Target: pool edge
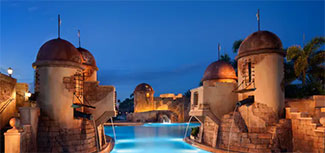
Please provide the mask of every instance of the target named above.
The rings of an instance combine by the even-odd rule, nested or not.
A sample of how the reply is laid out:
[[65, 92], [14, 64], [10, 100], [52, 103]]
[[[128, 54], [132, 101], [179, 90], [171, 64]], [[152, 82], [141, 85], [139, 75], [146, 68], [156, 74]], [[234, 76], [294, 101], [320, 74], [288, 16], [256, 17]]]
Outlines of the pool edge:
[[228, 151], [223, 149], [217, 148], [213, 148], [209, 146], [196, 142], [192, 140], [188, 137], [187, 137], [183, 139], [183, 141], [192, 146], [206, 151], [216, 153], [227, 153], [232, 152], [230, 153], [235, 153], [235, 152], [230, 150]]

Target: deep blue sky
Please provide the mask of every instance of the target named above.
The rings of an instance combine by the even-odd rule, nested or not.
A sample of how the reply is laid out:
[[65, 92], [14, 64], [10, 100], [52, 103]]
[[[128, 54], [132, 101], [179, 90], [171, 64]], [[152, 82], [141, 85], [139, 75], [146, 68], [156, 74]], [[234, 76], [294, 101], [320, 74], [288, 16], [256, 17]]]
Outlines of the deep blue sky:
[[122, 2], [113, 1], [105, 2], [98, 1], [94, 2], [17, 2], [1, 1], [1, 10], [0, 72], [5, 73], [8, 67], [13, 67], [15, 76], [19, 82], [33, 83], [33, 73], [32, 64], [35, 60], [38, 51], [41, 45], [47, 41], [57, 37], [57, 14], [61, 14], [62, 23], [61, 28], [61, 37], [78, 46], [77, 29], [81, 29], [81, 41], [82, 47], [89, 49], [95, 57], [99, 68], [98, 77], [101, 85], [114, 85], [118, 93], [118, 98], [122, 100], [130, 95], [137, 84], [144, 82], [151, 84], [157, 95], [163, 93], [184, 93], [186, 90], [197, 86], [207, 66], [217, 59], [217, 42], [222, 45], [222, 53], [228, 53], [232, 58], [236, 57], [231, 50], [233, 41], [243, 39], [257, 29], [256, 14], [257, 9], [260, 8], [261, 16], [261, 29], [271, 31], [278, 35], [283, 43], [284, 47], [302, 43], [304, 32], [307, 41], [316, 36], [324, 36], [324, 1], [292, 1], [284, 2], [272, 1], [268, 2], [246, 1], [241, 2], [237, 1], [227, 2], [223, 1], [191, 2], [183, 1], [173, 2], [169, 1], [161, 2], [138, 1]]

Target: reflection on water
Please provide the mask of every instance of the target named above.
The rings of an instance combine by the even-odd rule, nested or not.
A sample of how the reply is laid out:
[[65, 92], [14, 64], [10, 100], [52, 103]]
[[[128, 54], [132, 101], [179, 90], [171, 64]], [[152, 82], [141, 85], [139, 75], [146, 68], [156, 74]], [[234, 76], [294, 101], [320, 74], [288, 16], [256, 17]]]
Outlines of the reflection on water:
[[[117, 141], [114, 148], [112, 152], [115, 153], [129, 152], [132, 153], [207, 153], [204, 151], [196, 148], [186, 143], [182, 139], [184, 135], [185, 129], [187, 125], [186, 123], [172, 123], [168, 124], [158, 123], [151, 123], [140, 126], [116, 126], [115, 129], [116, 133]], [[106, 135], [113, 136], [112, 127], [106, 125], [105, 130]], [[199, 123], [191, 123], [189, 127], [194, 127], [199, 126]], [[189, 129], [188, 134], [191, 133]]]

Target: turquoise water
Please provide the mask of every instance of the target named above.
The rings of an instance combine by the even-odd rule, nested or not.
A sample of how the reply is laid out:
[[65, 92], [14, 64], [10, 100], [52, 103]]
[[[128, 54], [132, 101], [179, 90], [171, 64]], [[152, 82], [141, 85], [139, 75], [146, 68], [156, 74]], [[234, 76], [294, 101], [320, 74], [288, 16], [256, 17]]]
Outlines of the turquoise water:
[[[208, 153], [208, 152], [201, 150], [190, 145], [183, 141], [183, 139], [187, 124], [185, 123], [173, 123], [169, 124], [157, 123], [150, 123], [140, 126], [115, 126], [116, 135], [117, 139], [113, 150], [111, 151], [114, 153]], [[114, 138], [111, 126], [105, 126], [105, 134], [110, 136], [110, 137]], [[201, 124], [195, 123], [191, 123], [190, 127], [195, 127]], [[190, 129], [189, 127], [188, 135], [189, 135]]]

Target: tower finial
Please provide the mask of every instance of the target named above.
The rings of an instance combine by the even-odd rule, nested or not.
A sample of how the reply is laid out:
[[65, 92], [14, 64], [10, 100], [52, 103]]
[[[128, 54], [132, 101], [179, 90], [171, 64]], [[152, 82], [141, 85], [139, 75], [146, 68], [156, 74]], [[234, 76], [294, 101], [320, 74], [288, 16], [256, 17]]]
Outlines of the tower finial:
[[218, 43], [218, 60], [220, 60], [220, 55], [221, 47], [220, 43]]
[[60, 27], [61, 23], [60, 14], [58, 14], [58, 38], [60, 38]]
[[256, 16], [257, 17], [258, 27], [258, 31], [260, 31], [260, 13], [258, 8]]
[[79, 44], [79, 48], [81, 48], [80, 35], [80, 30], [78, 28], [78, 34]]
[[303, 46], [305, 46], [305, 33], [303, 33]]

